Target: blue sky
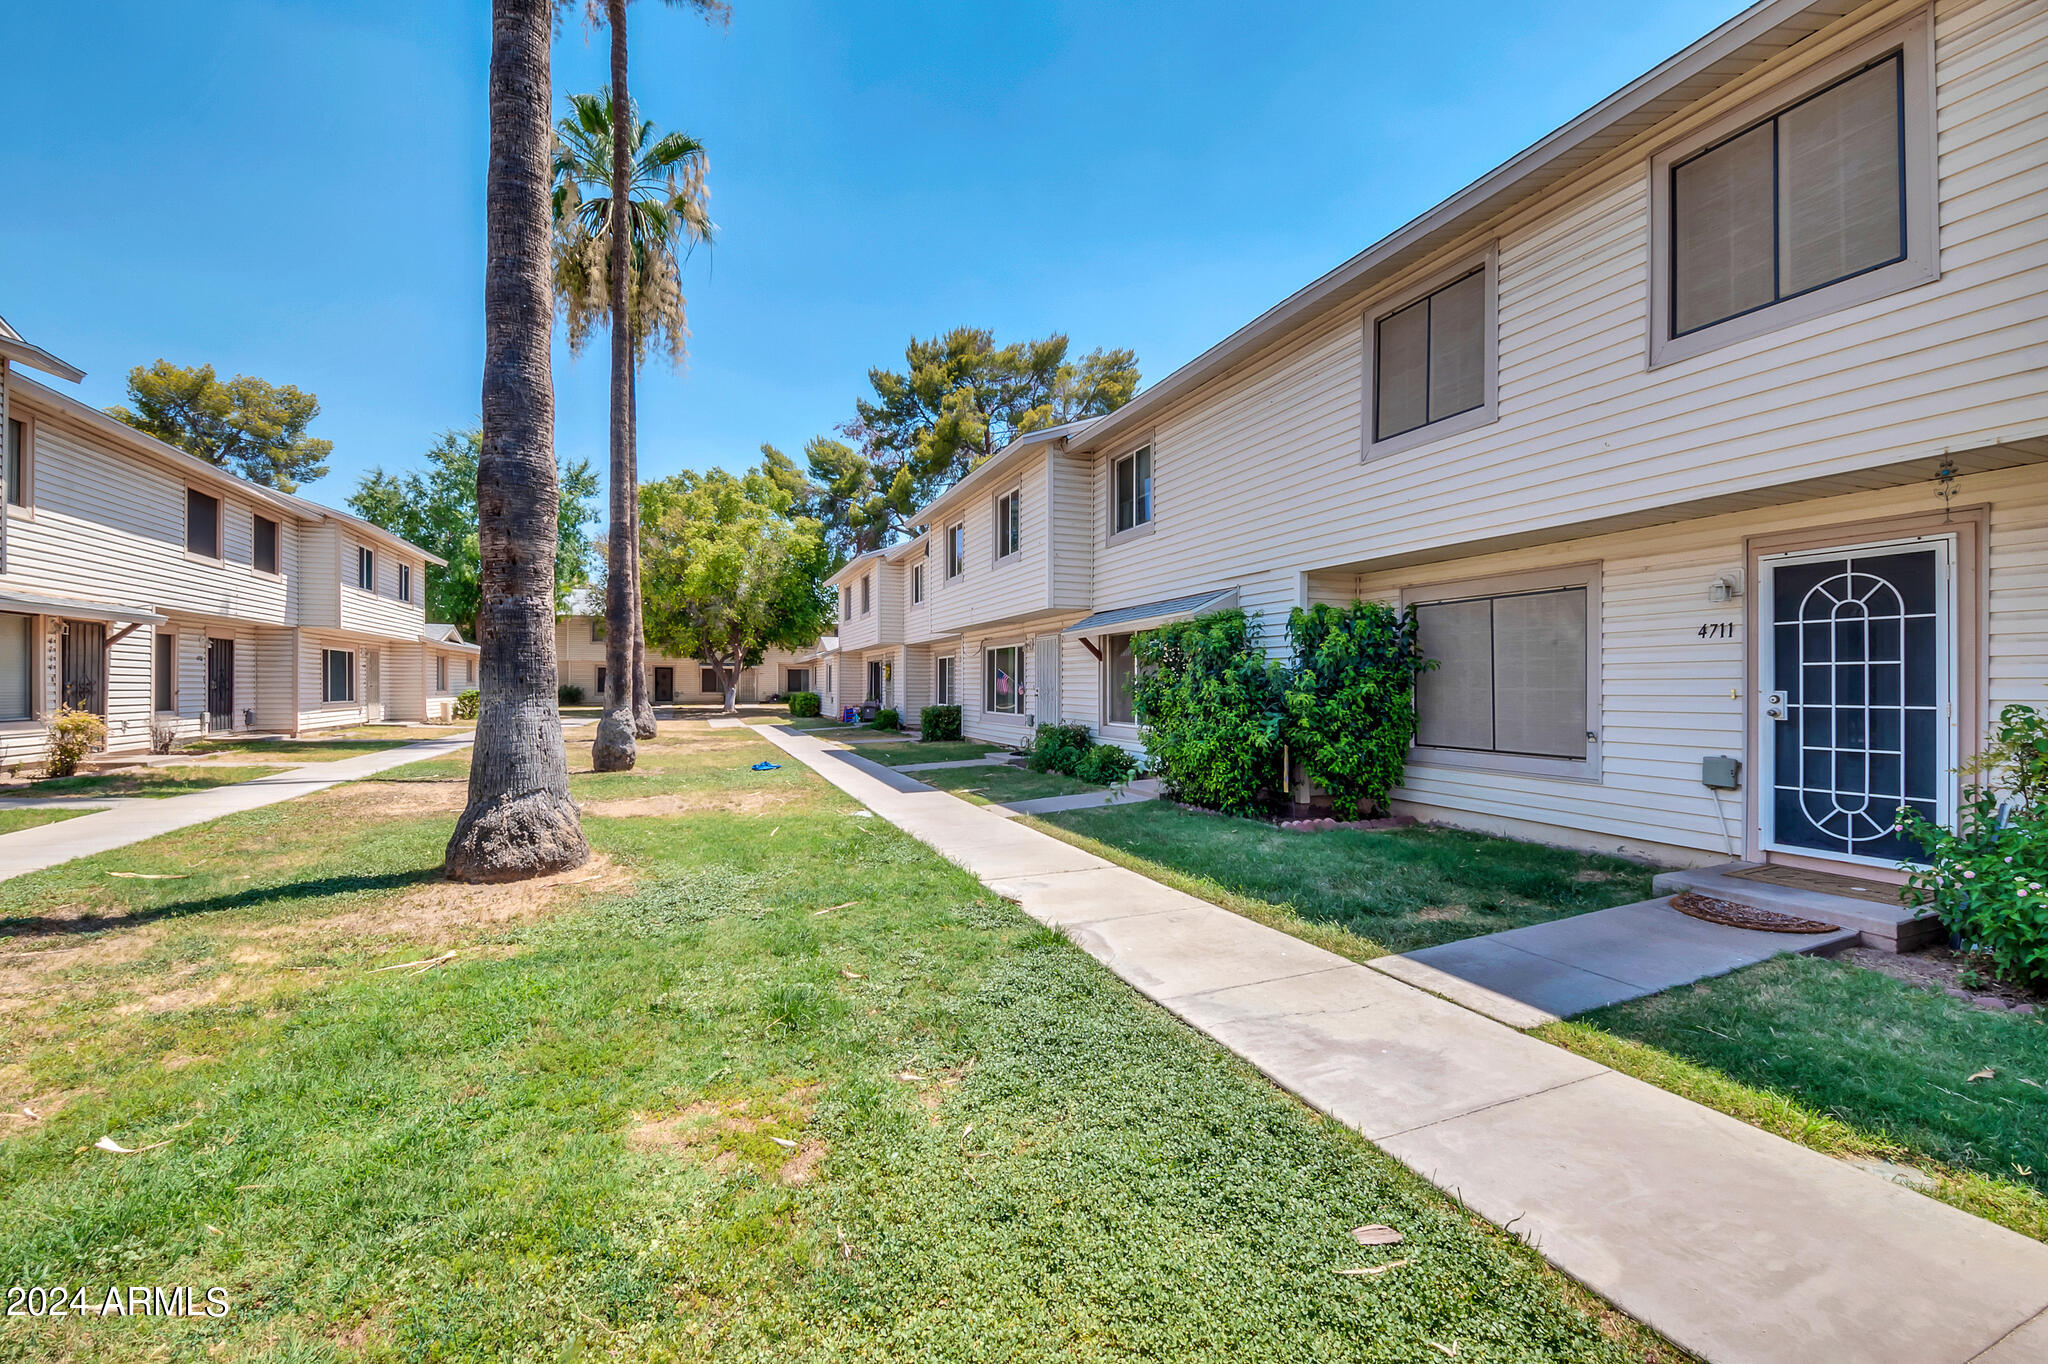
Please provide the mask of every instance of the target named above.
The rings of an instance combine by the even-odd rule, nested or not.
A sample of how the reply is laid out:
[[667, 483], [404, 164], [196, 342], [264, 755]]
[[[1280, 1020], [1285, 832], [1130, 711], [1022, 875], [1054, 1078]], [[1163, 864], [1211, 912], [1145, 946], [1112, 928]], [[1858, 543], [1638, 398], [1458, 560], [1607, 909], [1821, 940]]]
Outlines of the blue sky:
[[[632, 6], [635, 94], [647, 116], [706, 141], [719, 244], [689, 266], [692, 353], [684, 371], [650, 368], [640, 385], [642, 475], [749, 463], [764, 439], [790, 450], [849, 415], [870, 366], [898, 364], [907, 337], [977, 323], [1008, 340], [1064, 329], [1077, 347], [1134, 346], [1149, 381], [1736, 13], [1734, 0], [1550, 0], [1537, 4], [1291, 4], [1261, 9], [1215, 3], [878, 4], [737, 0], [722, 30], [649, 2]], [[334, 473], [306, 491], [338, 502], [369, 466], [409, 467], [441, 428], [474, 421], [479, 385], [487, 3], [214, 1], [202, 7], [99, 0], [90, 5], [17, 6], [7, 19], [8, 212], [0, 213], [0, 311], [26, 335], [89, 371], [79, 393], [98, 406], [120, 401], [127, 368], [160, 357], [295, 383], [317, 392], [325, 409], [313, 430], [335, 441]], [[580, 360], [557, 344], [558, 446], [603, 464], [606, 388], [602, 339]], [[556, 91], [593, 90], [604, 82], [604, 43], [571, 18], [555, 48]]]

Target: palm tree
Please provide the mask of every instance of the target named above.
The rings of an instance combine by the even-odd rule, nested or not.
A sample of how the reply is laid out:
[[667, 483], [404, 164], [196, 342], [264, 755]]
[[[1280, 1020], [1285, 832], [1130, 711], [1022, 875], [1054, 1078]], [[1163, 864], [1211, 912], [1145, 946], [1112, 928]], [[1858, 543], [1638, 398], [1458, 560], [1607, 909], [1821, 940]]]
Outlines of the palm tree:
[[[651, 343], [680, 358], [685, 332], [676, 247], [681, 239], [708, 240], [711, 225], [703, 210], [703, 147], [681, 133], [654, 139], [652, 125], [637, 122], [628, 90], [626, 0], [587, 0], [590, 19], [602, 18], [610, 32], [611, 84], [606, 95], [574, 97], [556, 161], [557, 292], [569, 317], [572, 351], [600, 316], [610, 327], [611, 357], [610, 459], [612, 483], [607, 596], [607, 695], [591, 753], [596, 770], [623, 770], [635, 764], [635, 735], [653, 736], [653, 714], [645, 693], [643, 628], [639, 612], [634, 368]], [[668, 0], [709, 17], [725, 17], [725, 0]], [[614, 231], [613, 205], [624, 205], [625, 231]]]
[[553, 624], [558, 501], [550, 349], [553, 314], [549, 285], [549, 109], [553, 0], [493, 0], [489, 143], [482, 431], [478, 476], [481, 605], [478, 620], [481, 700], [466, 805], [444, 855], [444, 872], [453, 879], [477, 882], [514, 880], [573, 868], [588, 860], [589, 851], [570, 792], [557, 703]]

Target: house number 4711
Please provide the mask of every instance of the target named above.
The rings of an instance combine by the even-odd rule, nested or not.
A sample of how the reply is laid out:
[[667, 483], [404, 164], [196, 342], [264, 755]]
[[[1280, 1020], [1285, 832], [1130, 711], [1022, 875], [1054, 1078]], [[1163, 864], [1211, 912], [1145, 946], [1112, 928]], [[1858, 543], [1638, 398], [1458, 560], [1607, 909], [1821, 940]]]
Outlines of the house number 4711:
[[1705, 623], [1698, 627], [1698, 637], [1702, 639], [1732, 639], [1736, 637], [1736, 623], [1731, 621]]

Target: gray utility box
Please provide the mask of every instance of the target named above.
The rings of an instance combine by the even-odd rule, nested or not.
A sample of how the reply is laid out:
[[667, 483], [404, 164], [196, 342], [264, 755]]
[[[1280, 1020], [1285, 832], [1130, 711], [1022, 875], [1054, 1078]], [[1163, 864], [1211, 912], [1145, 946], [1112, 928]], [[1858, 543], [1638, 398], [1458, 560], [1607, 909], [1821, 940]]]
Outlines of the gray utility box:
[[1730, 755], [1705, 756], [1702, 760], [1701, 782], [1706, 786], [1715, 789], [1731, 790], [1739, 788], [1741, 760]]

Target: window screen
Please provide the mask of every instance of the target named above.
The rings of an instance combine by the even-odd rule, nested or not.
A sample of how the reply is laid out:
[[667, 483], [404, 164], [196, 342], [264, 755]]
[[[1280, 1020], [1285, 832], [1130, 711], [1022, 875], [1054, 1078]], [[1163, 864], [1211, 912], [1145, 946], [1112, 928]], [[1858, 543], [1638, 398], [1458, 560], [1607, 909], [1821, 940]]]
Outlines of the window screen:
[[1485, 271], [1482, 267], [1375, 322], [1375, 439], [1384, 440], [1485, 405], [1486, 319]]
[[220, 530], [220, 503], [218, 499], [198, 491], [188, 489], [187, 502], [187, 548], [190, 552], [214, 558], [219, 558]]
[[7, 502], [14, 505], [25, 505], [25, 449], [28, 438], [26, 424], [19, 419], [9, 418], [6, 423], [5, 490]]
[[411, 584], [411, 570], [409, 565], [402, 564], [398, 565], [398, 597], [401, 601], [410, 602], [412, 597]]
[[159, 713], [175, 712], [175, 670], [176, 666], [175, 635], [167, 633], [160, 633], [154, 636], [154, 690], [153, 709]]
[[949, 528], [947, 535], [947, 577], [951, 578], [959, 576], [964, 572], [966, 560], [965, 549], [965, 524], [957, 524]]
[[1127, 634], [1109, 636], [1104, 643], [1104, 663], [1106, 683], [1106, 716], [1109, 723], [1131, 724], [1136, 722], [1130, 690], [1135, 677], [1135, 666], [1131, 646], [1132, 636]]
[[253, 543], [252, 562], [255, 569], [262, 572], [274, 574], [278, 572], [278, 539], [279, 527], [276, 521], [256, 515], [253, 519]]
[[1420, 675], [1417, 686], [1418, 743], [1425, 746], [1580, 759], [1587, 755], [1587, 591], [1582, 586], [1555, 590], [1423, 604], [1416, 609], [1420, 648], [1439, 666]]
[[998, 559], [1017, 553], [1021, 543], [1021, 492], [1005, 494], [998, 499], [996, 509], [996, 555]]
[[1152, 516], [1150, 496], [1151, 472], [1151, 449], [1147, 446], [1116, 461], [1114, 473], [1115, 481], [1115, 531], [1120, 533], [1150, 522]]
[[1896, 53], [1672, 167], [1671, 232], [1672, 335], [1681, 335], [1900, 260], [1906, 255], [1902, 97], [1903, 59]]
[[912, 603], [921, 603], [924, 598], [924, 567], [921, 563], [912, 567]]
[[33, 667], [32, 648], [34, 618], [24, 614], [0, 613], [0, 719], [16, 720], [32, 718], [34, 712], [32, 696]]
[[376, 582], [373, 550], [362, 546], [359, 550], [358, 573], [358, 584], [360, 589], [367, 592], [374, 592]]
[[1021, 675], [1022, 649], [1016, 646], [987, 649], [984, 683], [986, 711], [994, 713], [1021, 713], [1022, 680]]
[[352, 651], [338, 650], [323, 650], [324, 676], [323, 701], [327, 703], [352, 702], [355, 696], [355, 657]]
[[956, 660], [951, 657], [940, 657], [935, 660], [934, 704], [941, 705], [956, 704], [955, 677]]

